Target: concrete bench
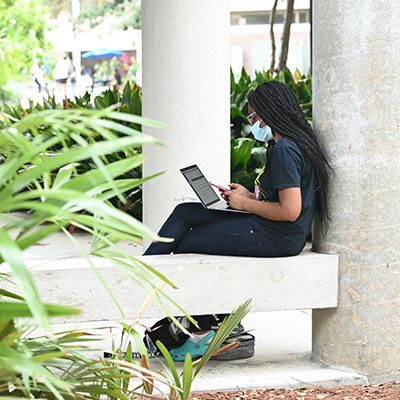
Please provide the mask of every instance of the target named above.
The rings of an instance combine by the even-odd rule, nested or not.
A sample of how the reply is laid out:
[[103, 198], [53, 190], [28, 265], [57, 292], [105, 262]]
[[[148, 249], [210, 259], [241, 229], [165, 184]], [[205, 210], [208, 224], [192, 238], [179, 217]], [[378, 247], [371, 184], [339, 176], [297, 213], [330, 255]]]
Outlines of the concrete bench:
[[[338, 296], [338, 256], [315, 253], [307, 249], [298, 256], [282, 258], [258, 258], [204, 255], [195, 254], [136, 257], [149, 264], [171, 279], [180, 288], [177, 290], [166, 286], [164, 290], [169, 295], [190, 314], [230, 312], [247, 299], [252, 298], [252, 311], [263, 311], [328, 308], [337, 306]], [[85, 258], [52, 261], [40, 260], [28, 260], [27, 263], [30, 268], [43, 300], [47, 302], [76, 306], [82, 309], [82, 315], [74, 317], [74, 321], [120, 320], [122, 316]], [[146, 293], [106, 260], [95, 258], [94, 263], [117, 298], [128, 319], [134, 317], [147, 297]], [[154, 302], [144, 313], [144, 317], [161, 317], [165, 314]], [[165, 300], [165, 304], [174, 314], [182, 314]], [[64, 318], [57, 318], [55, 322], [63, 322]]]

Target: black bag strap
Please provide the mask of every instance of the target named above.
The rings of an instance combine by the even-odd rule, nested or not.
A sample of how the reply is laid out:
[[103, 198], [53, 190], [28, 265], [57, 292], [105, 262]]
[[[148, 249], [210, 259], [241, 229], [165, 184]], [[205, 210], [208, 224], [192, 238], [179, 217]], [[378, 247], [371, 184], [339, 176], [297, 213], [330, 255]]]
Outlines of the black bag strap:
[[[190, 326], [187, 328], [191, 332], [196, 332], [200, 327], [200, 330], [216, 329], [229, 314], [203, 314], [199, 315], [193, 315], [192, 317], [198, 324], [199, 328], [194, 325], [194, 324], [190, 322]], [[160, 327], [171, 324], [172, 320], [167, 317], [165, 317], [154, 324], [151, 328], [152, 331]], [[175, 319], [182, 320], [183, 316], [176, 316]]]

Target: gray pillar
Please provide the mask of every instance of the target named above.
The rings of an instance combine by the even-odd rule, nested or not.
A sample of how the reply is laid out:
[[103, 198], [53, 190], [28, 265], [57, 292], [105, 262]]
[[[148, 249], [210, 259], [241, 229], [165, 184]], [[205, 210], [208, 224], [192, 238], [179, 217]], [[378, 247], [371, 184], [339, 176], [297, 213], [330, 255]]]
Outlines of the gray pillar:
[[183, 201], [196, 198], [178, 169], [197, 163], [208, 179], [213, 180], [224, 185], [229, 184], [230, 170], [230, 46], [230, 27], [229, 0], [146, 0], [142, 2], [143, 44], [143, 115], [152, 118], [166, 122], [168, 127], [160, 129], [145, 128], [144, 132], [153, 135], [165, 143], [167, 147], [147, 146], [143, 149], [147, 157], [143, 167], [145, 176], [162, 171], [166, 171], [164, 175], [146, 183], [143, 188], [143, 210], [144, 222], [154, 230], [158, 230], [161, 224], [177, 204]]
[[331, 183], [330, 204], [333, 219], [326, 237], [322, 237], [317, 226], [314, 230], [314, 247], [317, 251], [340, 253], [339, 304], [338, 309], [313, 311], [313, 356], [330, 364], [349, 367], [365, 373], [374, 381], [398, 379], [400, 375], [400, 145], [400, 53], [398, 43], [400, 35], [400, 1], [342, 0], [318, 0], [313, 3], [313, 109], [314, 125], [326, 149], [335, 174]]

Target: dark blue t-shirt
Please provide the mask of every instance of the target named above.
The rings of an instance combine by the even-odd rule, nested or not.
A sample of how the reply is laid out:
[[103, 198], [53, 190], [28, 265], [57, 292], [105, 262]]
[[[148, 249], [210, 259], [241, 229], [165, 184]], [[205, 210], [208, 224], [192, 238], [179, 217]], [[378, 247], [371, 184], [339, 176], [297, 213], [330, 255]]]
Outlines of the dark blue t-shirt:
[[253, 227], [261, 232], [287, 253], [287, 255], [296, 255], [304, 248], [306, 239], [309, 232], [314, 214], [317, 197], [317, 189], [318, 185], [316, 172], [314, 164], [305, 152], [294, 142], [287, 138], [281, 138], [276, 144], [268, 157], [264, 171], [259, 178], [260, 184], [260, 191], [266, 196], [266, 201], [275, 202], [279, 202], [279, 195], [278, 190], [286, 188], [299, 187], [301, 191], [302, 206], [300, 215], [295, 222], [285, 221], [275, 221], [264, 218], [254, 214], [249, 218]]

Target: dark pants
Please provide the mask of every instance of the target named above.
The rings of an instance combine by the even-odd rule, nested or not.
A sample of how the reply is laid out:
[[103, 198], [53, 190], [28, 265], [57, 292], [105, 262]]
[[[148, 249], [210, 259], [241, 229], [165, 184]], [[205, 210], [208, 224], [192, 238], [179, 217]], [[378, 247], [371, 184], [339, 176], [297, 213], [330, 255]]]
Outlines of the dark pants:
[[249, 215], [240, 213], [210, 210], [206, 209], [199, 203], [182, 203], [176, 207], [164, 224], [159, 232], [159, 236], [172, 238], [176, 239], [172, 243], [153, 242], [143, 255], [179, 253], [194, 253], [241, 256], [268, 257], [285, 256], [284, 252], [277, 247], [274, 242], [252, 227]]

